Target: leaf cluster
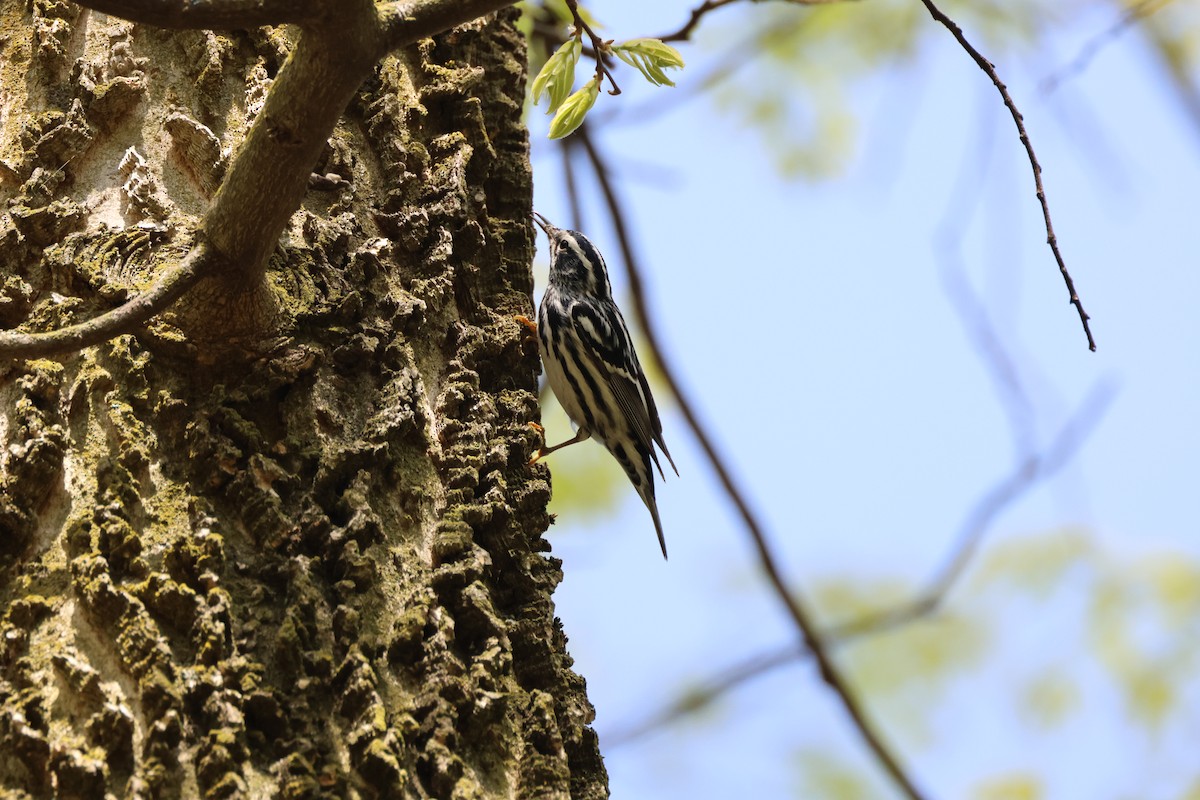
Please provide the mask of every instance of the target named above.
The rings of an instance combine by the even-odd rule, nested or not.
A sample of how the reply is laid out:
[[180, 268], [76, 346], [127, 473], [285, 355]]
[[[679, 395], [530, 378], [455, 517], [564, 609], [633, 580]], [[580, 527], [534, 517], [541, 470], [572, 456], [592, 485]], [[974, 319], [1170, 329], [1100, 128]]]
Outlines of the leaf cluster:
[[577, 25], [568, 37], [545, 62], [532, 83], [531, 89], [534, 105], [539, 104], [543, 97], [547, 97], [547, 114], [555, 114], [549, 129], [549, 139], [560, 139], [574, 132], [582, 123], [598, 99], [603, 78], [608, 74], [603, 59], [614, 56], [637, 70], [653, 86], [675, 86], [674, 82], [666, 75], [666, 70], [683, 68], [684, 60], [677, 50], [658, 39], [650, 38], [634, 38], [617, 45], [610, 41], [597, 42], [599, 51], [592, 54], [597, 60], [596, 75], [573, 93], [576, 66], [583, 54], [583, 28]]

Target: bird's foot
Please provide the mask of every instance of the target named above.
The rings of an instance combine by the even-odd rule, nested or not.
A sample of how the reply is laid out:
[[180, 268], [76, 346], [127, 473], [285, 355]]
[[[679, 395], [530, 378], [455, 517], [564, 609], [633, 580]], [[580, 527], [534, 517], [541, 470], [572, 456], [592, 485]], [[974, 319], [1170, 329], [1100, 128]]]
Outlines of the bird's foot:
[[526, 328], [536, 340], [538, 330], [536, 322], [523, 315], [514, 315], [514, 320]]
[[537, 463], [542, 456], [546, 453], [544, 433], [544, 427], [535, 422], [529, 422], [528, 424], [530, 428], [535, 429], [542, 438], [542, 445], [534, 456], [530, 460], [526, 466], [531, 466]]

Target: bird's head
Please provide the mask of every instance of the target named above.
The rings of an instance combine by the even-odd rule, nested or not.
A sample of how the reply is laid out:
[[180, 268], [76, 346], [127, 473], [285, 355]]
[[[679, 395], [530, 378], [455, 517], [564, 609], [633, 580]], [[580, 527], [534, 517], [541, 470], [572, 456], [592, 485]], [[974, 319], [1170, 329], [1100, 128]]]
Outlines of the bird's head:
[[605, 262], [597, 249], [586, 236], [579, 232], [555, 227], [541, 214], [534, 212], [533, 217], [549, 238], [551, 251], [550, 284], [560, 288], [610, 299], [612, 294]]

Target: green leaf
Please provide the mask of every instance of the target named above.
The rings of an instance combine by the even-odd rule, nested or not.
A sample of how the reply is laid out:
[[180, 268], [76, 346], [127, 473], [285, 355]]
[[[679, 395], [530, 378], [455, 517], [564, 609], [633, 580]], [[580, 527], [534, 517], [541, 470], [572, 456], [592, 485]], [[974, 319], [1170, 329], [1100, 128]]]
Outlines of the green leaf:
[[549, 102], [547, 113], [555, 112], [568, 96], [573, 87], [575, 67], [582, 53], [582, 45], [579, 39], [571, 38], [560, 47], [545, 63], [533, 82], [532, 87], [533, 103], [538, 104], [543, 94], [548, 94]]
[[599, 94], [599, 84], [595, 76], [589, 82], [563, 102], [551, 123], [549, 131], [549, 139], [560, 139], [575, 131], [582, 123], [588, 112], [593, 106]]
[[630, 40], [611, 49], [623, 61], [639, 70], [655, 86], [676, 85], [665, 74], [664, 69], [678, 69], [684, 67], [684, 62], [679, 52], [672, 47], [657, 39], [649, 38], [639, 38]]

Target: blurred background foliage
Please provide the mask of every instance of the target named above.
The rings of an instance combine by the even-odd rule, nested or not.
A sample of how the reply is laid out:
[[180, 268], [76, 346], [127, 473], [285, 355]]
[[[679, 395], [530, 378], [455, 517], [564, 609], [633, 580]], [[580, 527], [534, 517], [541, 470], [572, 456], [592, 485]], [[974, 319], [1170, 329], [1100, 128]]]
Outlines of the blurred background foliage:
[[[990, 800], [1099, 797], [1200, 800], [1200, 565], [1191, 542], [1182, 548], [1148, 530], [1138, 547], [1110, 547], [1100, 521], [991, 537], [941, 605], [911, 621], [836, 645], [839, 662], [922, 783], [966, 787], [958, 796]], [[815, 3], [762, 0], [731, 3], [706, 15], [683, 51], [689, 63], [673, 93], [641, 91], [631, 70], [619, 71], [627, 97], [601, 97], [587, 124], [596, 130], [662, 129], [664, 119], [699, 100], [726, 123], [744, 130], [744, 148], [768, 152], [778, 174], [796, 182], [832, 184], [877, 150], [894, 155], [930, 106], [921, 97], [939, 86], [929, 67], [947, 63], [929, 52], [950, 39], [917, 0], [855, 0]], [[998, 68], [1026, 115], [1055, 116], [1108, 188], [1125, 186], [1120, 159], [1109, 160], [1105, 137], [1082, 98], [1073, 98], [1070, 112], [1050, 106], [1061, 87], [1086, 75], [1095, 60], [1120, 43], [1147, 62], [1195, 143], [1200, 143], [1200, 3], [1195, 0], [944, 2], [938, 4]], [[827, 735], [791, 717], [824, 689], [785, 635], [777, 646], [683, 666], [639, 716], [604, 723], [604, 695], [593, 693], [601, 712], [602, 747], [612, 768], [647, 739], [688, 754], [698, 738], [717, 743], [698, 752], [725, 752], [729, 771], [743, 776], [750, 797], [778, 796], [758, 791], [760, 762], [743, 751], [752, 744], [729, 739], [736, 714], [787, 730], [780, 767], [790, 773], [788, 796], [842, 800], [896, 796], [852, 734]], [[621, 471], [601, 447], [580, 445], [552, 456], [556, 546], [573, 532], [625, 518], [631, 492]], [[907, 603], [924, 591], [918, 579], [851, 567], [807, 577], [804, 588], [828, 628]], [[996, 356], [979, 347], [975, 359], [991, 376], [1012, 428], [1006, 432], [1018, 462], [1034, 446], [1022, 423], [1040, 429], [1064, 414], [1062, 397], [1045, 389], [1045, 368], [1027, 350], [1013, 348], [1015, 379]], [[610, 3], [592, 2], [586, 8], [603, 36], [619, 39], [667, 34], [698, 2], [623, 13], [621, 29], [606, 26]], [[563, 2], [525, 3], [533, 72], [565, 34], [570, 15]], [[535, 144], [539, 199], [545, 182], [560, 183], [575, 144]], [[633, 194], [639, 181], [670, 185], [673, 178], [650, 161], [617, 158], [610, 165], [624, 189]], [[1017, 134], [990, 85], [981, 103], [942, 111], [948, 117], [980, 117], [980, 106], [992, 108], [996, 139], [1013, 145]], [[1107, 766], [1090, 762], [1087, 752], [1117, 754], [1146, 779], [1137, 787], [1106, 785]], [[763, 587], [730, 563], [723, 584], [706, 588], [738, 605]], [[724, 788], [671, 794], [669, 777], [647, 790], [616, 767], [614, 788], [638, 787], [633, 796], [729, 796]], [[1027, 161], [1004, 161], [1018, 201], [1034, 205]], [[546, 391], [542, 411], [551, 443], [569, 437], [569, 424]], [[1167, 764], [1177, 769], [1191, 752], [1191, 777], [1161, 778]], [[605, 247], [615, 284], [626, 286], [611, 240]], [[609, 227], [600, 203], [570, 203], [591, 209], [592, 227]], [[677, 417], [666, 421], [671, 449], [687, 433]], [[956, 70], [987, 80], [960, 50]], [[589, 183], [575, 175], [562, 197], [589, 191]], [[651, 374], [660, 407], [672, 406], [665, 385]], [[587, 650], [589, 632], [568, 627], [574, 643]], [[1129, 465], [1130, 487], [1153, 478]], [[599, 532], [579, 548], [612, 547]], [[1196, 415], [1176, 421], [1194, 438]], [[971, 497], [935, 497], [933, 501], [970, 505]], [[793, 499], [759, 495], [754, 500], [764, 506]], [[951, 176], [963, 169], [957, 156], [944, 165]], [[537, 287], [545, 286], [545, 262], [534, 271]], [[1175, 250], [1194, 269], [1197, 253]], [[733, 420], [714, 416], [717, 431]], [[728, 202], [773, 202], [765, 196]], [[1177, 368], [1195, 374], [1195, 359]], [[1200, 519], [1182, 523], [1200, 534]], [[962, 756], [991, 748], [988, 758]], [[591, 74], [586, 55], [578, 74]]]

